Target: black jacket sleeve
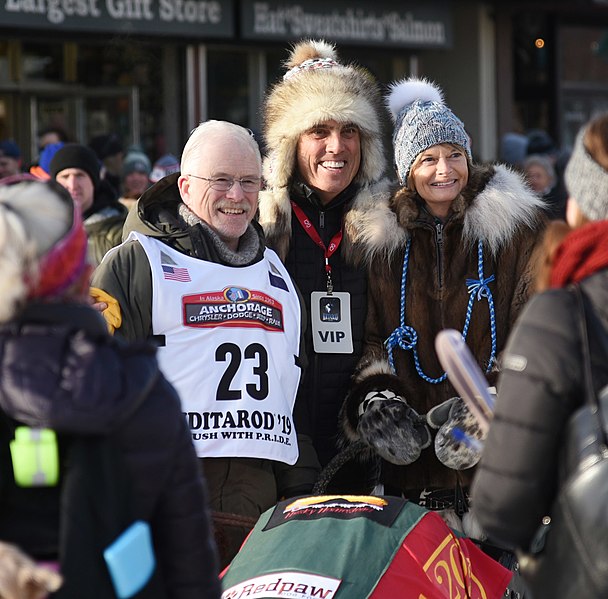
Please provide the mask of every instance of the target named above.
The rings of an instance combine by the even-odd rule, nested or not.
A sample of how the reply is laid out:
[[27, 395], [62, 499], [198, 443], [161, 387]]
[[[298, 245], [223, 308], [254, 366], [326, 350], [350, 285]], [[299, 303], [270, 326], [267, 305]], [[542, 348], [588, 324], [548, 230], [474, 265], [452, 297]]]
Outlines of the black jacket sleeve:
[[581, 400], [581, 348], [577, 322], [576, 299], [568, 290], [551, 290], [533, 298], [523, 311], [511, 335], [504, 354], [495, 413], [472, 488], [472, 507], [489, 538], [508, 547], [527, 548], [543, 517], [549, 514], [558, 484], [558, 462], [563, 431], [569, 416]]
[[160, 571], [169, 597], [173, 599], [193, 599], [199, 597], [219, 598], [221, 592], [218, 574], [219, 566], [213, 534], [206, 485], [191, 440], [191, 434], [183, 417], [178, 396], [161, 374], [140, 408], [127, 423], [122, 432], [123, 451], [132, 473], [132, 485], [135, 507], [141, 517], [150, 521]]

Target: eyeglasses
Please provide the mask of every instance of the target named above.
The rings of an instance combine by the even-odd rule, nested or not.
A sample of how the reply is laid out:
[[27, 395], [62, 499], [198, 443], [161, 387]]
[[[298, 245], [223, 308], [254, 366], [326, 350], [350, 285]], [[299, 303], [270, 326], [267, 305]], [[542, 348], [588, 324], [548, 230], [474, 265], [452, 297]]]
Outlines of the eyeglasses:
[[231, 189], [236, 181], [238, 182], [245, 193], [257, 192], [260, 191], [261, 185], [261, 178], [255, 178], [237, 179], [226, 177], [208, 178], [190, 174], [188, 176], [207, 181], [210, 188], [219, 191], [225, 192]]

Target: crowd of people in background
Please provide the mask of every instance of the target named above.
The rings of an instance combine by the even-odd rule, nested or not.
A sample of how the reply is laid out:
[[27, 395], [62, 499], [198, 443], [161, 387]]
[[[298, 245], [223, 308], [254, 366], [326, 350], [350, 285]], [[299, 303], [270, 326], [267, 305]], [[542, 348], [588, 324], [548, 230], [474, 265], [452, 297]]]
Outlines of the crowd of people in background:
[[[0, 140], [0, 261], [5, 298], [0, 314], [0, 541], [15, 545], [13, 561], [36, 572], [26, 555], [60, 573], [60, 579], [41, 576], [39, 586], [47, 592], [62, 584], [58, 597], [79, 597], [87, 571], [104, 598], [116, 583], [82, 547], [84, 534], [98, 535], [86, 546], [94, 552], [135, 521], [146, 522], [157, 564], [150, 578], [137, 583], [154, 597], [220, 597], [219, 568], [230, 565], [253, 522], [283, 499], [323, 492], [347, 495], [373, 494], [403, 497], [440, 515], [451, 528], [471, 538], [506, 569], [511, 597], [530, 597], [518, 574], [516, 551], [528, 549], [537, 526], [550, 509], [557, 483], [558, 442], [580, 387], [580, 373], [567, 362], [573, 350], [572, 299], [564, 288], [581, 282], [605, 330], [605, 301], [608, 127], [605, 114], [583, 129], [572, 152], [560, 150], [546, 132], [509, 133], [501, 139], [498, 162], [476, 163], [464, 122], [451, 110], [438, 83], [414, 77], [392, 82], [386, 91], [365, 68], [342, 62], [331, 42], [306, 40], [292, 46], [282, 78], [268, 90], [262, 108], [263, 156], [252, 132], [237, 124], [209, 119], [194, 129], [180, 153], [152, 158], [112, 132], [79, 144], [58, 128], [39, 132], [37, 160], [27, 166], [15, 141]], [[497, 396], [496, 416], [487, 438], [441, 366], [434, 347], [437, 334], [446, 328], [458, 329]], [[22, 485], [14, 452], [24, 434], [37, 449], [46, 430], [58, 454], [53, 467], [66, 476], [62, 482], [38, 482]], [[116, 516], [99, 535], [91, 516], [113, 470], [120, 491], [107, 496]], [[239, 532], [220, 536], [221, 516], [229, 515]], [[85, 525], [58, 515], [66, 501]], [[90, 482], [84, 472], [99, 467], [100, 476]], [[561, 292], [535, 294], [551, 283]], [[525, 449], [512, 461], [512, 443]], [[455, 427], [468, 437], [469, 444], [453, 434]], [[539, 406], [526, 409], [531, 392]], [[541, 329], [548, 342], [530, 333]], [[79, 480], [91, 485], [78, 493]], [[555, 373], [546, 365], [555, 356]]]

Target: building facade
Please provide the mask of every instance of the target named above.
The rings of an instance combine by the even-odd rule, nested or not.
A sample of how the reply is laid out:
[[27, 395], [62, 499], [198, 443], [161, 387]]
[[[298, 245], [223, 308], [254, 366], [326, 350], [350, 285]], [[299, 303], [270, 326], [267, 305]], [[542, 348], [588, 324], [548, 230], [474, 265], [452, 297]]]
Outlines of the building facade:
[[497, 157], [498, 138], [505, 132], [543, 127], [561, 142], [569, 142], [576, 125], [591, 112], [608, 105], [607, 69], [604, 59], [608, 44], [603, 38], [603, 21], [608, 27], [608, 6], [590, 1], [538, 2], [508, 2], [469, 0], [430, 0], [426, 3], [383, 0], [372, 3], [343, 0], [302, 2], [237, 0], [0, 0], [0, 138], [13, 138], [23, 150], [26, 163], [37, 159], [37, 134], [47, 126], [62, 126], [75, 141], [85, 143], [98, 134], [116, 132], [126, 144], [139, 143], [153, 160], [165, 152], [179, 153], [191, 129], [207, 118], [226, 119], [259, 131], [260, 107], [266, 88], [280, 77], [289, 46], [301, 38], [323, 38], [336, 43], [342, 61], [353, 60], [368, 68], [383, 84], [408, 75], [426, 76], [440, 83], [449, 104], [465, 123], [477, 158], [490, 161]]

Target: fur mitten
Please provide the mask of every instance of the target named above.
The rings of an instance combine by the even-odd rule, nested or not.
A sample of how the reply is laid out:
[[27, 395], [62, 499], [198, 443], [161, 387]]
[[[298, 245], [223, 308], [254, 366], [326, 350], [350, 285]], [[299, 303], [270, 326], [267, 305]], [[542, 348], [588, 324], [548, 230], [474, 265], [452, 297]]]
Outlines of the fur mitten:
[[397, 465], [407, 465], [418, 459], [422, 450], [430, 445], [431, 437], [425, 418], [420, 416], [406, 403], [404, 384], [398, 377], [389, 372], [388, 364], [379, 363], [373, 365], [359, 374], [356, 384], [351, 389], [342, 407], [341, 419], [346, 438], [351, 442], [362, 440], [375, 454], [388, 461]]
[[419, 458], [421, 450], [429, 446], [431, 441], [431, 435], [424, 418], [409, 406], [404, 398], [389, 390], [369, 392], [360, 406], [360, 416], [358, 431], [362, 439], [384, 459], [396, 465], [404, 465], [411, 464]]
[[451, 469], [462, 470], [473, 467], [480, 460], [483, 441], [485, 437], [476, 419], [460, 397], [454, 397], [432, 408], [427, 414], [427, 423], [433, 428], [438, 429], [435, 439], [435, 451], [438, 458], [444, 465]]

